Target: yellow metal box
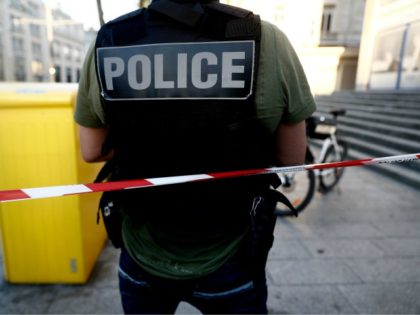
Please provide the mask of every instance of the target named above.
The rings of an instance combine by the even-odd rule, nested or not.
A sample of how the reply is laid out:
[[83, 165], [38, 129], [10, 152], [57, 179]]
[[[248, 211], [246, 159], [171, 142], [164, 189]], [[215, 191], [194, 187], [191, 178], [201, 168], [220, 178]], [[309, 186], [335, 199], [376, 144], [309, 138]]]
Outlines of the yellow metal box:
[[[0, 189], [11, 189], [70, 184], [91, 182], [101, 165], [84, 163], [80, 156], [77, 131], [73, 118], [73, 107], [77, 93], [77, 84], [9, 84], [0, 84]], [[13, 283], [82, 283], [86, 282], [92, 270], [106, 240], [106, 233], [104, 227], [95, 223], [99, 194], [82, 195], [4, 203], [0, 203], [0, 232], [2, 243], [5, 279]]]

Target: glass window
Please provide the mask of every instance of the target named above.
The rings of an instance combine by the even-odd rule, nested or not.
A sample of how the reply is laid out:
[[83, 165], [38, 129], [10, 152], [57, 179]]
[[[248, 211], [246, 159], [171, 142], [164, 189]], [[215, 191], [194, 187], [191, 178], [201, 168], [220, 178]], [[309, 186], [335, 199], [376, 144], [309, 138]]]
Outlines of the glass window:
[[39, 38], [41, 37], [41, 29], [40, 25], [32, 24], [30, 24], [30, 32], [31, 36]]
[[14, 65], [14, 70], [15, 80], [18, 81], [26, 81], [26, 65], [25, 60], [23, 57], [19, 56], [15, 56]]
[[58, 65], [57, 65], [53, 68], [55, 68], [55, 74], [54, 72], [55, 79], [54, 77], [55, 81], [56, 82], [61, 82], [61, 67]]
[[12, 43], [13, 53], [16, 55], [23, 55], [24, 53], [24, 42], [22, 38], [14, 37], [12, 39]]
[[60, 44], [57, 42], [53, 42], [52, 45], [52, 53], [53, 57], [59, 57], [60, 55]]
[[38, 43], [34, 43], [33, 41], [32, 46], [32, 54], [34, 58], [38, 60], [42, 59], [42, 49], [40, 44]]
[[335, 12], [335, 5], [325, 5], [323, 11], [321, 26], [321, 29], [322, 33], [328, 33], [332, 32], [332, 24]]
[[10, 25], [11, 31], [20, 33], [23, 32], [23, 27], [21, 22], [21, 18], [17, 16], [12, 14], [11, 16], [10, 14]]
[[65, 59], [70, 60], [71, 58], [71, 50], [69, 46], [65, 45], [63, 47], [63, 54]]
[[43, 65], [41, 61], [37, 60], [33, 60], [32, 63], [32, 71], [33, 77], [35, 81], [41, 82], [43, 78]]
[[66, 82], [72, 82], [72, 69], [69, 67], [67, 67], [66, 70]]

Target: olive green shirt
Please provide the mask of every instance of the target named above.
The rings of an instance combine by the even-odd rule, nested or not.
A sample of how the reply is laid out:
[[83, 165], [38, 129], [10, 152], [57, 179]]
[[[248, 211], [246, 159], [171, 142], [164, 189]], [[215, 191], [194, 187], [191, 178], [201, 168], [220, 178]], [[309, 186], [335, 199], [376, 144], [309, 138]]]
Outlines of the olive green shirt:
[[[123, 225], [123, 237], [126, 248], [134, 260], [147, 271], [158, 276], [175, 279], [185, 279], [198, 277], [206, 275], [214, 271], [235, 254], [247, 230], [245, 226], [236, 226], [219, 237], [212, 235], [204, 236], [188, 235], [188, 231], [182, 231], [183, 238], [176, 231], [176, 226], [170, 231], [160, 228], [158, 222], [147, 222], [139, 226], [131, 223], [129, 219], [125, 219]], [[280, 122], [295, 123], [305, 120], [315, 111], [316, 106], [301, 64], [293, 48], [284, 33], [270, 23], [263, 21], [260, 55], [255, 100], [258, 117], [268, 129], [274, 132]], [[107, 126], [100, 98], [100, 89], [97, 81], [94, 62], [94, 48], [91, 47], [86, 57], [79, 86], [75, 116], [76, 122], [83, 126], [93, 128], [102, 128]]]

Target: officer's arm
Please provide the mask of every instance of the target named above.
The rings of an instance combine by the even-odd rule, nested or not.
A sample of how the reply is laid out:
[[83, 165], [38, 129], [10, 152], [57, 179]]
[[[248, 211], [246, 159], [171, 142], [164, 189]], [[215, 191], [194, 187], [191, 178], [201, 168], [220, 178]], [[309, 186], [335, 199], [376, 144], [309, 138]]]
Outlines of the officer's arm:
[[80, 143], [81, 151], [83, 159], [87, 162], [97, 162], [106, 161], [112, 158], [113, 150], [105, 154], [102, 153], [102, 147], [107, 137], [108, 133], [108, 129], [104, 128], [90, 128], [79, 125]]
[[277, 129], [277, 157], [279, 164], [284, 166], [291, 165], [299, 165], [304, 164], [306, 151], [307, 142], [306, 137], [306, 128], [305, 121], [297, 123], [281, 123]]

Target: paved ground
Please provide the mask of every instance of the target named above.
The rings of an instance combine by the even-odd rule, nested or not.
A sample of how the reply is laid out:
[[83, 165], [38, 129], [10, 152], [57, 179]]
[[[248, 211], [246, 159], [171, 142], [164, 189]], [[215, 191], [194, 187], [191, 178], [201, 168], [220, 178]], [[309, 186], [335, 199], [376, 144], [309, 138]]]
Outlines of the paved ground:
[[[299, 218], [279, 219], [275, 233], [277, 237], [268, 262], [269, 308], [271, 313], [280, 314], [420, 314], [420, 191], [401, 185], [364, 168], [348, 168], [339, 189], [325, 196], [317, 194], [310, 206]], [[10, 285], [0, 279], [0, 313], [93, 314], [121, 314], [116, 277], [117, 251], [108, 246], [104, 249], [88, 284], [80, 286], [60, 285]], [[183, 302], [177, 310], [178, 314], [198, 313], [196, 309]]]

